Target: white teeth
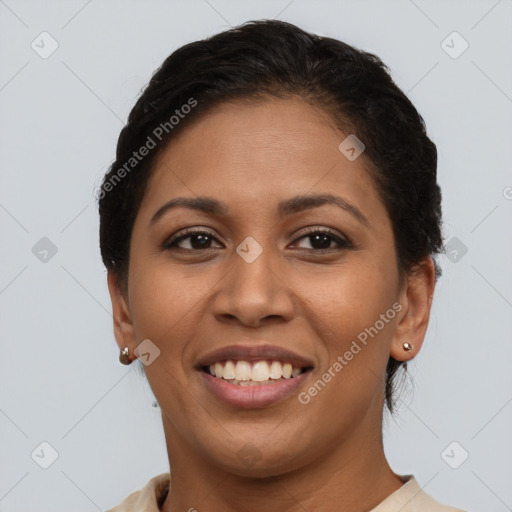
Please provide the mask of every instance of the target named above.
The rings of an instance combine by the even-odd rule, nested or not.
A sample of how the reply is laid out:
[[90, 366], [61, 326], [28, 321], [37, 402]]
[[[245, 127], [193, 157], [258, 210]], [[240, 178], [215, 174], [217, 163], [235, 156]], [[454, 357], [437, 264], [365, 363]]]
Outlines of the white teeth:
[[247, 385], [252, 385], [256, 383], [269, 381], [267, 382], [271, 383], [276, 380], [294, 378], [298, 377], [302, 372], [301, 368], [295, 368], [289, 363], [283, 363], [279, 361], [273, 361], [269, 362], [265, 360], [256, 361], [252, 363], [247, 361], [238, 361], [228, 360], [225, 362], [217, 362], [209, 366], [209, 370], [212, 376], [230, 381], [234, 384]]
[[[235, 368], [235, 379], [241, 381], [246, 381], [251, 380], [252, 372], [251, 366], [249, 362], [245, 361], [238, 361]], [[217, 371], [216, 374], [217, 376]]]
[[271, 364], [270, 369], [270, 378], [274, 379], [278, 379], [282, 377], [282, 367], [281, 363], [277, 361], [273, 361]]
[[269, 380], [269, 367], [267, 361], [258, 361], [253, 364], [252, 370], [252, 374], [251, 381], [265, 381]]
[[235, 365], [233, 361], [229, 360], [225, 364], [223, 372], [219, 375], [218, 376], [223, 378], [227, 380], [235, 379]]
[[282, 372], [283, 378], [285, 378], [287, 379], [291, 377], [292, 373], [292, 365], [288, 363], [287, 363], [283, 365], [283, 369]]

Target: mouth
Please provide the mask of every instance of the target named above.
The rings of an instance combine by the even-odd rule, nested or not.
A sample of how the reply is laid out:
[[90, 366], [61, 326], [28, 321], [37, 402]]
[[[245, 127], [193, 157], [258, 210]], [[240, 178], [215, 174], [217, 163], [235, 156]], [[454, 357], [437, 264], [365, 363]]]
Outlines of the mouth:
[[288, 350], [273, 346], [252, 346], [248, 347], [239, 345], [224, 348], [213, 352], [200, 359], [196, 367], [207, 389], [223, 402], [236, 407], [245, 409], [266, 407], [282, 401], [292, 395], [302, 385], [312, 372], [314, 366], [311, 361]]
[[233, 385], [244, 386], [256, 386], [273, 384], [290, 379], [294, 379], [307, 372], [313, 369], [309, 366], [305, 367], [294, 366], [293, 363], [274, 360], [261, 360], [253, 361], [237, 360], [239, 361], [229, 359], [225, 361], [218, 361], [207, 366], [201, 366], [200, 370], [215, 378], [221, 379]]

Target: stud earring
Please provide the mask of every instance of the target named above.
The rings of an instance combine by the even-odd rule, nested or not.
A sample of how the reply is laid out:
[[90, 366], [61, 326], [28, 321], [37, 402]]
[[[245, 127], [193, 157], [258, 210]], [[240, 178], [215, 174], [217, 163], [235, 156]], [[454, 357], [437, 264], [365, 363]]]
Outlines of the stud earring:
[[403, 344], [403, 348], [405, 351], [409, 351], [412, 350], [413, 346], [409, 343], [408, 342], [404, 342]]
[[132, 362], [132, 361], [129, 355], [129, 349], [128, 347], [124, 347], [124, 348], [120, 353], [119, 359], [122, 364], [126, 365], [130, 365]]

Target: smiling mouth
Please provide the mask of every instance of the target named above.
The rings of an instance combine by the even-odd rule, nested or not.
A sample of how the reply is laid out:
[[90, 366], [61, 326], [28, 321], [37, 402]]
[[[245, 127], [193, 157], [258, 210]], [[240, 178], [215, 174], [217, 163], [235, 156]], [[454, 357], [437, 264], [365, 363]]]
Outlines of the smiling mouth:
[[257, 386], [275, 384], [296, 378], [304, 373], [312, 370], [312, 367], [295, 367], [291, 363], [275, 360], [263, 360], [249, 361], [228, 359], [228, 360], [216, 362], [207, 366], [202, 366], [200, 370], [215, 378], [223, 380], [231, 384], [241, 386]]

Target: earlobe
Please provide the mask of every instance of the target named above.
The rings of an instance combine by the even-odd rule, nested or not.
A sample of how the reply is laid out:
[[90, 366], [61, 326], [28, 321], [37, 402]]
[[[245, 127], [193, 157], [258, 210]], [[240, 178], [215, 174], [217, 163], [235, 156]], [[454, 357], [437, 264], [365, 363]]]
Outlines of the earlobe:
[[121, 291], [113, 271], [109, 271], [107, 277], [109, 292], [112, 304], [114, 336], [121, 352], [128, 346], [129, 353], [133, 354], [136, 347], [134, 328], [130, 310], [127, 299]]
[[433, 259], [429, 256], [416, 266], [407, 277], [400, 298], [400, 302], [403, 307], [398, 320], [392, 343], [390, 356], [399, 361], [407, 361], [415, 357], [421, 349], [427, 329], [429, 321], [435, 285], [435, 268]]

